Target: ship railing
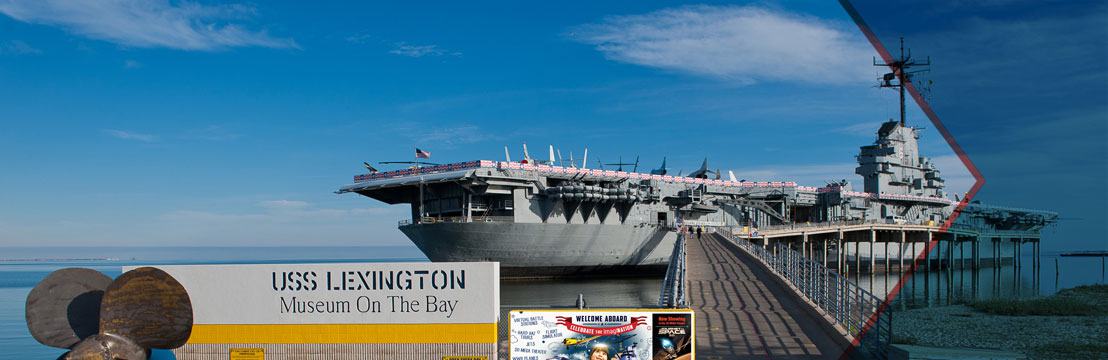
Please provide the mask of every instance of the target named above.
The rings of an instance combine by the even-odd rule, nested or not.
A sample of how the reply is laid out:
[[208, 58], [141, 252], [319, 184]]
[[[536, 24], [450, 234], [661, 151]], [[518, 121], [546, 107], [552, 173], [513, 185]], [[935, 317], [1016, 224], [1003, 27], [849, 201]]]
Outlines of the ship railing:
[[453, 216], [427, 216], [423, 217], [417, 221], [410, 219], [403, 219], [398, 222], [398, 226], [406, 226], [415, 223], [422, 224], [445, 223], [462, 223], [485, 222], [496, 222], [500, 223], [507, 222], [514, 222], [514, 216], [482, 216], [476, 215], [471, 217]]
[[789, 230], [793, 229], [814, 228], [840, 226], [845, 226], [860, 225], [870, 223], [877, 223], [876, 221], [858, 220], [845, 220], [841, 221], [815, 222], [793, 223], [760, 227], [756, 229], [760, 231]]
[[684, 308], [688, 306], [686, 291], [686, 255], [685, 236], [679, 233], [674, 247], [662, 286], [659, 298], [659, 306], [663, 308]]
[[787, 282], [808, 301], [815, 306], [856, 340], [858, 345], [854, 348], [862, 358], [888, 359], [892, 335], [893, 308], [882, 299], [850, 281], [836, 272], [790, 248], [787, 244], [777, 243], [773, 252], [751, 242], [731, 236], [730, 240], [745, 252], [761, 262], [769, 269]]

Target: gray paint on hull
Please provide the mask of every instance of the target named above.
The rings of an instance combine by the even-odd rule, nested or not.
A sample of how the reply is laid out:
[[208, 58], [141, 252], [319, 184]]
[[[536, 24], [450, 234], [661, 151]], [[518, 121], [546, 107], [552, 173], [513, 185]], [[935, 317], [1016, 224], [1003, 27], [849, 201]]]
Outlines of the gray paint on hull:
[[553, 224], [545, 223], [436, 223], [400, 226], [400, 230], [432, 261], [440, 262], [475, 261], [497, 261], [512, 274], [511, 268], [533, 269], [525, 272], [537, 275], [544, 273], [577, 273], [619, 268], [624, 270], [642, 267], [655, 268], [667, 266], [677, 234], [652, 225]]

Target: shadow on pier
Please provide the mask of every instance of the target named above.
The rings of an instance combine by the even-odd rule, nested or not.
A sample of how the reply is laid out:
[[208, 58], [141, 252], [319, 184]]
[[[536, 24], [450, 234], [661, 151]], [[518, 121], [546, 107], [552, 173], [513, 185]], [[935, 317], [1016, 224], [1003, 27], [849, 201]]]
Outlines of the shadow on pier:
[[838, 358], [849, 345], [841, 334], [835, 332], [795, 293], [780, 282], [757, 260], [744, 253], [721, 236], [705, 234], [701, 239], [689, 238], [687, 252], [688, 301], [696, 313], [696, 356], [702, 359], [817, 359]]

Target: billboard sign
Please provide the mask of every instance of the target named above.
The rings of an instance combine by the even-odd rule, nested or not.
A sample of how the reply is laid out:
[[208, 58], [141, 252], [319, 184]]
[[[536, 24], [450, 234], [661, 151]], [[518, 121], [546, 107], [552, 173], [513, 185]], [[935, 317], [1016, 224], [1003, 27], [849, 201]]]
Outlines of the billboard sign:
[[584, 310], [532, 310], [512, 311], [510, 317], [510, 360], [568, 360], [572, 359], [601, 360], [653, 360], [692, 359], [694, 346], [693, 327], [693, 311], [685, 309], [588, 309]]

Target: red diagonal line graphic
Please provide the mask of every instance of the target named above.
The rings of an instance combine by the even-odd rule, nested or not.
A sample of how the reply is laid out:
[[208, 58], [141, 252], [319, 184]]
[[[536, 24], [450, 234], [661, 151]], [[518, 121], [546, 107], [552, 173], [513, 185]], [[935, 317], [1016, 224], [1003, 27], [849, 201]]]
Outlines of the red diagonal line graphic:
[[[985, 180], [977, 168], [914, 85], [910, 82], [905, 82], [906, 88], [916, 103], [925, 114], [973, 177], [975, 181], [973, 185], [942, 225], [938, 232], [945, 232], [957, 218], [965, 207], [984, 184]], [[847, 359], [851, 351], [859, 345], [862, 338], [877, 320], [881, 313], [887, 310], [893, 300], [899, 293], [905, 281], [913, 276], [924, 254], [931, 252], [933, 248], [938, 245], [938, 241], [931, 239], [923, 252], [916, 254], [911, 267], [900, 278], [892, 290], [886, 295], [885, 300], [868, 320], [865, 325], [855, 337], [850, 347], [839, 359]], [[849, 15], [870, 43], [886, 63], [891, 63], [896, 60], [888, 51], [849, 0], [839, 0], [840, 4]]]

